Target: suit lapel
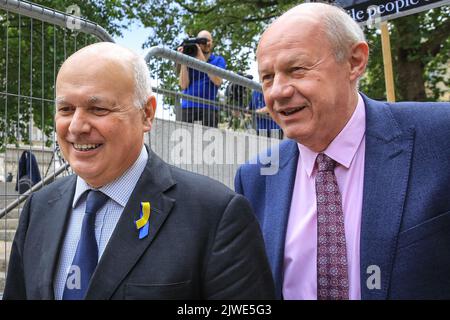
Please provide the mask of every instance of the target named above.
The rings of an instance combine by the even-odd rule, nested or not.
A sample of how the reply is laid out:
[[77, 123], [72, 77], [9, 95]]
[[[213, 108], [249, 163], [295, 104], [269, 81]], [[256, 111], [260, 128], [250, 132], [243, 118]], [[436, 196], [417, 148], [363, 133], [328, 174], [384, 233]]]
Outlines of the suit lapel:
[[39, 214], [42, 214], [43, 223], [46, 227], [45, 233], [41, 247], [41, 251], [39, 263], [39, 270], [43, 270], [39, 285], [41, 294], [41, 299], [54, 299], [53, 280], [58, 261], [60, 249], [64, 239], [68, 218], [70, 214], [76, 183], [76, 177], [74, 174], [62, 187], [57, 195], [49, 201], [44, 207], [39, 209]]
[[[149, 149], [149, 159], [147, 165], [136, 186], [119, 220], [117, 225], [93, 275], [90, 286], [85, 299], [109, 299], [126, 276], [135, 265], [139, 259], [157, 235], [158, 231], [163, 224], [171, 210], [175, 200], [164, 195], [163, 192], [175, 184], [173, 180], [168, 166], [164, 163]], [[136, 229], [135, 222], [139, 218], [140, 208], [140, 203], [146, 201], [151, 203], [151, 213], [149, 221], [149, 231], [148, 236], [140, 240], [138, 236], [140, 232]]]
[[[366, 140], [365, 163], [360, 252], [361, 256], [361, 291], [362, 299], [384, 299], [388, 297], [388, 292], [398, 234], [400, 226], [408, 183], [414, 137], [414, 128], [401, 131], [390, 110], [387, 106], [364, 97], [366, 108]], [[380, 270], [381, 288], [370, 289], [370, 284], [375, 284], [378, 271], [372, 270]]]
[[266, 176], [266, 188], [264, 220], [262, 226], [267, 253], [275, 281], [276, 292], [277, 296], [281, 298], [282, 292], [282, 283], [283, 261], [285, 240], [287, 225], [296, 173], [298, 157], [299, 154], [297, 145], [293, 140], [280, 145], [279, 154], [279, 169], [277, 174]]

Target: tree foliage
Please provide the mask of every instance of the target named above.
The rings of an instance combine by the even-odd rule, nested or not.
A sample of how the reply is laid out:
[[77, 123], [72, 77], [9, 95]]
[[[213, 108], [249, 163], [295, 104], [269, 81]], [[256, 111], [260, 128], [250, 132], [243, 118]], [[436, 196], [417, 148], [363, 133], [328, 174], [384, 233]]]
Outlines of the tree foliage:
[[[392, 20], [389, 24], [391, 48], [394, 72], [395, 91], [397, 100], [424, 101], [449, 100], [450, 86], [450, 6], [445, 6], [434, 10]], [[380, 32], [375, 29], [366, 29], [365, 31], [371, 50], [369, 64], [365, 76], [361, 82], [361, 88], [371, 96], [381, 99], [385, 99], [384, 73], [381, 46]]]
[[[64, 12], [69, 5], [76, 4], [80, 7], [82, 17], [101, 25], [112, 35], [118, 35], [134, 20], [139, 20], [148, 30], [149, 36], [143, 47], [163, 44], [174, 49], [188, 36], [194, 36], [201, 30], [206, 29], [212, 32], [216, 46], [214, 51], [225, 57], [229, 70], [245, 72], [249, 66], [261, 34], [271, 21], [299, 2], [291, 0], [154, 0], [150, 1], [128, 0], [75, 1], [71, 0], [41, 0], [36, 3]], [[43, 131], [49, 139], [48, 143], [52, 143], [54, 104], [53, 106], [55, 76], [60, 65], [66, 57], [79, 48], [98, 39], [81, 34], [72, 33], [61, 28], [0, 10], [0, 121], [0, 148], [9, 143], [28, 142], [32, 123]], [[427, 12], [396, 19], [390, 22], [391, 41], [397, 100], [430, 100], [447, 99], [450, 83], [449, 71], [450, 45], [450, 6], [445, 6]], [[361, 90], [374, 98], [385, 99], [385, 90], [380, 35], [377, 29], [365, 29], [371, 49], [371, 53], [367, 72], [360, 84]], [[154, 61], [151, 69], [154, 77], [160, 80], [160, 86], [179, 91], [173, 65], [167, 61]]]
[[[59, 27], [20, 15], [0, 10], [0, 141], [0, 150], [8, 143], [29, 143], [31, 132], [33, 126], [39, 128], [47, 139], [45, 143], [49, 146], [52, 142], [54, 127], [53, 123], [54, 107], [54, 85], [57, 72], [64, 59], [79, 48], [99, 40], [91, 36], [79, 33], [74, 33], [67, 29]], [[119, 34], [123, 27], [117, 22], [124, 14], [118, 1], [113, 5], [112, 1], [107, 5], [96, 2], [85, 2], [79, 1], [82, 16], [101, 25], [111, 34]], [[67, 7], [75, 3], [72, 0], [68, 1], [64, 0], [52, 1], [45, 0], [38, 3], [51, 8], [65, 12]]]
[[[216, 46], [215, 50], [225, 57], [230, 70], [243, 71], [247, 69], [252, 55], [256, 48], [259, 37], [268, 24], [285, 11], [300, 2], [291, 0], [158, 0], [143, 2], [136, 0], [127, 0], [123, 4], [127, 9], [127, 17], [138, 19], [147, 27], [151, 29], [148, 40], [144, 45], [146, 47], [161, 44], [174, 48], [187, 36], [195, 36], [200, 30], [205, 29], [212, 31]], [[397, 100], [414, 100], [419, 101], [444, 99], [443, 95], [449, 87], [450, 19], [449, 5], [433, 10], [396, 19], [390, 22], [391, 42], [396, 88]], [[372, 29], [366, 29], [366, 34], [371, 46], [371, 55], [367, 73], [360, 85], [361, 90], [376, 98], [385, 99], [385, 87], [380, 35], [379, 31]], [[169, 65], [159, 68], [158, 77], [163, 79]], [[173, 80], [167, 80], [169, 86], [176, 84]]]

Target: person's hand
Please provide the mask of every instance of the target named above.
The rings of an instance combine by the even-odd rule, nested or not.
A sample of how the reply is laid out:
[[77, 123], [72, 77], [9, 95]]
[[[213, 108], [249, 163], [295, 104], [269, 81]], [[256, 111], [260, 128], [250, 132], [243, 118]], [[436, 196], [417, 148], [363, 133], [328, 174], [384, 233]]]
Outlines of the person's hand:
[[256, 113], [261, 114], [269, 114], [269, 110], [268, 110], [267, 106], [262, 107], [264, 108], [256, 109], [255, 111]]
[[199, 44], [196, 44], [198, 51], [197, 49], [197, 53], [196, 58], [202, 61], [206, 62], [206, 59], [201, 48]]
[[[183, 46], [179, 46], [177, 49], [178, 52], [183, 53]], [[178, 64], [177, 62], [177, 67], [178, 69], [180, 65], [184, 67], [186, 66], [183, 64]], [[179, 72], [179, 71], [180, 70], [176, 71]]]

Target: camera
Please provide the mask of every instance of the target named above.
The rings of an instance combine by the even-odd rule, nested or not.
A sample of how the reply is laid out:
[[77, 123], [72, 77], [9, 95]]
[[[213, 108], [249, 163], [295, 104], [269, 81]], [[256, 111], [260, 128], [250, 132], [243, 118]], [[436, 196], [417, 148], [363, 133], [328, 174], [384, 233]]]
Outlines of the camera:
[[197, 38], [189, 38], [185, 39], [182, 43], [183, 51], [183, 53], [190, 56], [195, 57], [197, 56], [198, 49], [196, 44], [203, 44], [203, 45], [207, 44], [208, 40], [207, 38], [201, 38], [195, 37]]

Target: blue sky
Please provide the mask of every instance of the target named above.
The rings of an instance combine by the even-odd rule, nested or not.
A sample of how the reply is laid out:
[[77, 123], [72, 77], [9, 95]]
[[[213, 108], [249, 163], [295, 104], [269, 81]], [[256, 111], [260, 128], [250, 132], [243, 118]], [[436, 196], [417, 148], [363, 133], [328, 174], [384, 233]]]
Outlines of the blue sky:
[[[130, 25], [128, 30], [122, 31], [123, 35], [122, 37], [115, 37], [114, 40], [119, 44], [132, 50], [141, 55], [145, 55], [145, 54], [148, 49], [142, 50], [142, 45], [147, 39], [151, 32], [148, 28], [143, 27], [139, 21], [135, 21]], [[257, 71], [257, 67], [255, 62], [250, 63], [250, 69], [249, 73], [253, 75], [255, 81], [257, 81], [258, 77]]]
[[150, 34], [150, 29], [143, 27], [141, 23], [136, 21], [130, 25], [128, 30], [122, 31], [123, 35], [122, 37], [113, 37], [116, 43], [128, 48], [132, 50], [141, 55], [145, 55], [145, 51], [141, 48], [143, 43], [145, 42]]
[[[114, 42], [134, 51], [140, 55], [144, 57], [149, 48], [142, 49], [142, 45], [147, 39], [151, 32], [150, 28], [146, 28], [138, 21], [134, 21], [127, 29], [122, 31], [122, 37], [114, 36]], [[158, 118], [169, 119], [174, 119], [174, 115], [169, 112], [168, 110], [163, 108], [163, 102], [160, 96], [157, 95], [158, 105], [156, 115]], [[249, 73], [253, 75], [256, 82], [258, 78], [257, 71], [257, 67], [255, 62], [251, 63], [251, 64]], [[155, 79], [152, 80], [153, 85], [157, 86], [159, 82]]]

